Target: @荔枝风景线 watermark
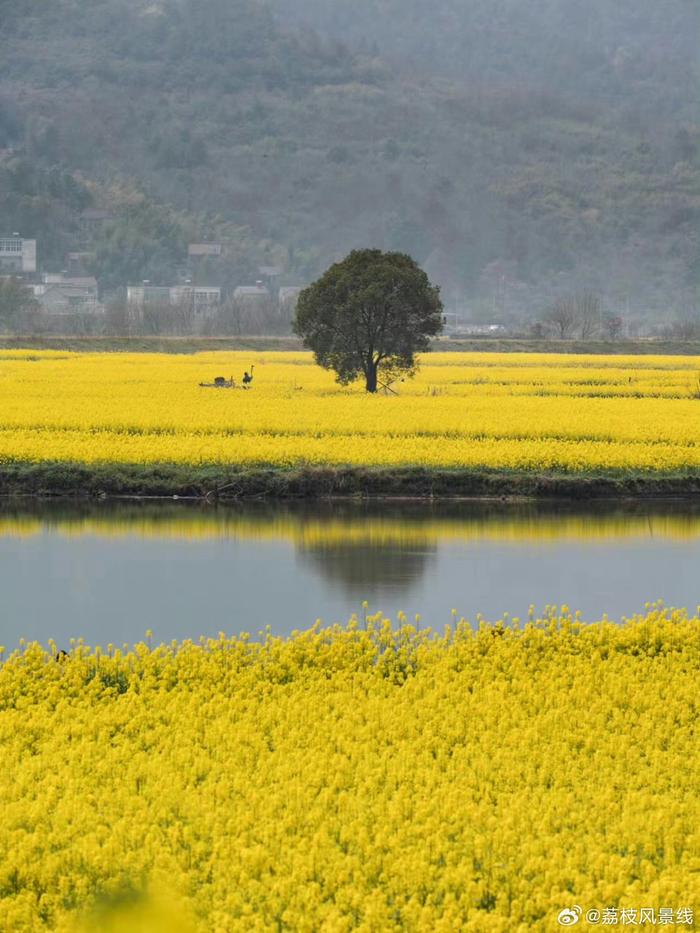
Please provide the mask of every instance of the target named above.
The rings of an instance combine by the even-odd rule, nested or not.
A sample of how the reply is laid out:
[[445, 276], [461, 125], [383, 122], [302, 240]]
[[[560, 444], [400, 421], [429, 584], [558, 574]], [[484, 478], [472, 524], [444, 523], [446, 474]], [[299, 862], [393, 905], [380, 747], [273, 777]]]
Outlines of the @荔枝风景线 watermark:
[[616, 925], [629, 926], [679, 926], [694, 927], [694, 913], [691, 907], [658, 907], [624, 908], [611, 907], [603, 908], [591, 908], [584, 911], [578, 904], [561, 910], [557, 917], [557, 922], [564, 927], [577, 925], [581, 922], [594, 925], [612, 926]]

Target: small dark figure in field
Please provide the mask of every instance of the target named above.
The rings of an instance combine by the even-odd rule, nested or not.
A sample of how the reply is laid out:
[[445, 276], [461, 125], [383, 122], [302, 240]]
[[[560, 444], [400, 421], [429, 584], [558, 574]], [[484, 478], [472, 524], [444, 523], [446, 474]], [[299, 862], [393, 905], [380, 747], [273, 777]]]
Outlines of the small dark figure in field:
[[250, 372], [251, 373], [245, 372], [242, 381], [244, 386], [247, 387], [252, 383], [253, 379], [253, 375], [254, 365], [251, 365]]
[[63, 661], [69, 657], [68, 653], [62, 649], [55, 655], [55, 661], [59, 662]]
[[214, 381], [210, 383], [201, 382], [199, 383], [200, 387], [217, 388], [223, 388], [227, 389], [232, 388], [237, 388], [236, 384], [232, 376], [228, 381], [225, 377], [218, 376], [220, 377], [215, 377]]

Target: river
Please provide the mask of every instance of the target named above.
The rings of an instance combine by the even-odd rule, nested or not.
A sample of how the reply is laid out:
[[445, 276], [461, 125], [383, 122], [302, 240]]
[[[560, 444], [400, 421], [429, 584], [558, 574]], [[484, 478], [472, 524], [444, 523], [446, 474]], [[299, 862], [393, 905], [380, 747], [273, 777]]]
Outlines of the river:
[[367, 601], [370, 611], [420, 613], [423, 625], [441, 629], [452, 620], [453, 609], [474, 624], [478, 613], [493, 621], [506, 612], [523, 618], [530, 608], [565, 603], [591, 621], [605, 614], [617, 619], [643, 610], [645, 602], [663, 599], [667, 604], [695, 609], [700, 600], [700, 507], [686, 503], [621, 505], [587, 508], [561, 505], [371, 503], [324, 505], [249, 504], [205, 505], [182, 502], [85, 503], [0, 503], [0, 644], [14, 648], [21, 637], [68, 646], [71, 638], [83, 637], [88, 644], [132, 643], [152, 628], [156, 641], [259, 631], [269, 625], [276, 635], [311, 626], [318, 617], [325, 623], [344, 622]]

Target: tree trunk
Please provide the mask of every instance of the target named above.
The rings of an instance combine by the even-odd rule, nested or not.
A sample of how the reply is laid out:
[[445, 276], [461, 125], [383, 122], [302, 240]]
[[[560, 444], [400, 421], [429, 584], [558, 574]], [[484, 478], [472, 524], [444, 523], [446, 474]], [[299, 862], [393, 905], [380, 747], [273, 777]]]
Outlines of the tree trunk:
[[366, 391], [374, 394], [377, 390], [377, 364], [373, 362], [370, 362], [365, 372], [366, 380]]

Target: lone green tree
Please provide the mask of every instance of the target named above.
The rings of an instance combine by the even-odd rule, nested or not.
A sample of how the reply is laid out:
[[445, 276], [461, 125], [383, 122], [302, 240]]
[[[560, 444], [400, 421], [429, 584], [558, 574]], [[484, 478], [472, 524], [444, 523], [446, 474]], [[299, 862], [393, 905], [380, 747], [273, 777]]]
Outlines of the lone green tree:
[[346, 385], [363, 375], [367, 392], [375, 393], [381, 380], [387, 383], [402, 375], [413, 375], [416, 367], [415, 353], [429, 350], [429, 339], [440, 332], [443, 324], [442, 308], [439, 291], [410, 256], [404, 254], [365, 249], [353, 251], [342, 261], [330, 267], [322, 277], [300, 293], [294, 323], [294, 331], [314, 353], [317, 364], [336, 372], [338, 382]]

